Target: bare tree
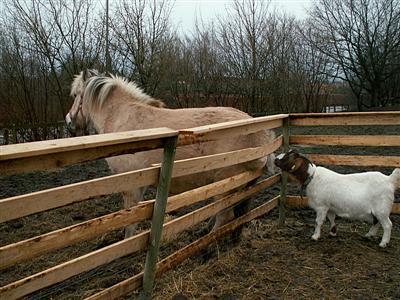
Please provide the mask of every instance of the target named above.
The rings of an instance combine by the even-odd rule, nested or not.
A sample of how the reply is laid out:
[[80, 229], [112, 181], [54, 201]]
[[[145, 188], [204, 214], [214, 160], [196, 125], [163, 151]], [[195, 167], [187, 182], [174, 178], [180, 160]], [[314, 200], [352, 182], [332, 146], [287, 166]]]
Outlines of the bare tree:
[[8, 40], [3, 49], [3, 54], [11, 58], [7, 66], [3, 65], [0, 67], [2, 74], [8, 78], [8, 82], [14, 86], [15, 91], [23, 91], [20, 96], [11, 96], [10, 99], [25, 99], [19, 104], [26, 103], [20, 109], [26, 117], [19, 122], [38, 123], [45, 123], [50, 121], [61, 120], [64, 116], [69, 105], [69, 85], [74, 74], [78, 73], [83, 67], [93, 65], [98, 58], [102, 43], [101, 34], [95, 34], [94, 30], [101, 30], [101, 26], [95, 26], [96, 19], [91, 17], [92, 5], [90, 0], [75, 0], [69, 3], [61, 0], [34, 0], [30, 1], [14, 0], [8, 0], [5, 4], [7, 9], [1, 20], [4, 37]]
[[399, 60], [400, 52], [400, 2], [396, 0], [320, 0], [311, 11], [311, 22], [316, 26], [314, 42], [318, 49], [331, 58], [340, 68], [338, 77], [348, 82], [351, 88], [358, 99], [358, 106], [360, 110], [365, 106], [370, 106], [363, 100], [364, 92], [368, 93], [371, 106], [385, 105], [387, 98], [385, 89], [389, 82], [395, 80], [400, 68]]
[[166, 0], [157, 1], [155, 0], [136, 0], [132, 1], [120, 0], [114, 10], [113, 19], [110, 25], [112, 29], [113, 36], [111, 40], [113, 44], [113, 50], [119, 54], [118, 60], [121, 64], [119, 71], [137, 82], [150, 94], [155, 94], [161, 82], [166, 74], [166, 52], [171, 50], [170, 42], [173, 40], [169, 18], [172, 7], [171, 2]]
[[[219, 18], [219, 28], [218, 37], [220, 53], [220, 58], [226, 67], [225, 76], [231, 79], [236, 87], [236, 95], [244, 94], [249, 101], [248, 105], [244, 108], [248, 111], [257, 110], [257, 105], [260, 94], [260, 82], [262, 78], [263, 69], [271, 51], [266, 34], [268, 31], [269, 21], [268, 23], [269, 14], [268, 9], [270, 1], [242, 0], [234, 0], [233, 7], [228, 12], [227, 18]], [[239, 78], [245, 79], [244, 85], [237, 86], [236, 83]]]

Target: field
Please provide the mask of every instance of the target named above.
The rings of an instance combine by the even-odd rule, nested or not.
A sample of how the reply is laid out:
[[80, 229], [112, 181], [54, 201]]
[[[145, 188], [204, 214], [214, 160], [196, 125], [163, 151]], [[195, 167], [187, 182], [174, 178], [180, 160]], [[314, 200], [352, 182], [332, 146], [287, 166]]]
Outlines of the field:
[[[320, 242], [310, 240], [314, 224], [314, 212], [306, 209], [292, 208], [288, 212], [286, 226], [279, 228], [277, 210], [250, 223], [245, 227], [239, 240], [231, 241], [227, 238], [214, 244], [206, 251], [190, 259], [177, 268], [164, 274], [157, 282], [154, 297], [160, 299], [317, 299], [400, 299], [400, 215], [392, 216], [393, 227], [391, 244], [385, 249], [378, 248], [379, 238], [371, 240], [362, 237], [368, 230], [368, 224], [339, 220], [338, 236], [334, 238], [328, 236], [326, 226]], [[0, 224], [0, 242], [2, 246], [115, 211], [122, 207], [121, 195], [110, 195], [47, 212]], [[81, 299], [143, 270], [145, 253], [125, 257], [37, 293], [30, 295], [26, 299]], [[110, 174], [105, 162], [101, 160], [67, 168], [56, 172], [41, 172], [0, 178], [0, 198], [3, 198]], [[101, 237], [66, 248], [4, 270], [0, 274], [0, 287], [9, 283], [115, 242], [123, 238], [123, 230], [117, 230]], [[399, 134], [400, 126], [357, 127], [301, 128], [301, 133], [328, 134]], [[301, 149], [307, 153], [398, 155], [399, 150], [394, 147], [351, 147], [315, 147]], [[162, 258], [200, 237], [207, 230], [210, 223], [204, 222], [192, 230], [179, 235], [175, 241], [162, 247]], [[390, 175], [391, 168], [331, 167], [336, 170], [345, 173], [372, 170], [378, 170]], [[261, 203], [279, 194], [279, 186], [275, 186], [257, 195], [254, 203]], [[290, 194], [298, 194], [299, 188], [290, 185]], [[146, 196], [149, 200], [154, 197], [154, 190], [150, 190]], [[140, 225], [141, 230], [149, 227], [149, 222]], [[399, 190], [396, 195], [396, 201], [400, 202]], [[127, 298], [138, 296], [134, 293]], [[292, 133], [300, 133], [298, 128]]]

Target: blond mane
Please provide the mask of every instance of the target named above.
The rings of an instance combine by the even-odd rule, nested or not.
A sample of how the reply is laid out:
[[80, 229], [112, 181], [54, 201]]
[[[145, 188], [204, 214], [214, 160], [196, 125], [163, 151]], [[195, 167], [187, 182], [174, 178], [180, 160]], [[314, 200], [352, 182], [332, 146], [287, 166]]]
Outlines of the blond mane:
[[84, 80], [84, 73], [82, 72], [74, 78], [71, 88], [71, 94], [74, 98], [78, 94], [82, 94], [84, 102], [100, 107], [104, 104], [112, 91], [117, 88], [130, 95], [132, 101], [138, 102], [157, 107], [165, 107], [165, 104], [160, 100], [155, 99], [147, 94], [133, 82], [130, 82], [125, 78], [115, 75], [106, 76], [101, 74], [95, 70], [90, 70], [92, 76]]

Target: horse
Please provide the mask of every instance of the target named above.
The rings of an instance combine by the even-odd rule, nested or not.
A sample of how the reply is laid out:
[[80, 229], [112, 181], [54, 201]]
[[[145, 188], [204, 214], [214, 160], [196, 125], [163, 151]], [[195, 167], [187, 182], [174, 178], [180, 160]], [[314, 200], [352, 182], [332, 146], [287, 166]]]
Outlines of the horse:
[[[71, 87], [71, 95], [74, 99], [72, 106], [65, 118], [68, 127], [78, 135], [85, 134], [89, 125], [99, 134], [105, 133], [166, 127], [176, 130], [184, 129], [223, 122], [251, 118], [248, 114], [230, 107], [212, 107], [171, 109], [166, 107], [163, 101], [154, 98], [148, 95], [134, 83], [122, 77], [110, 74], [106, 75], [94, 70], [84, 70], [74, 77]], [[177, 148], [175, 159], [177, 160], [231, 151], [264, 145], [273, 140], [275, 136], [272, 130], [263, 130], [258, 132], [233, 138], [201, 143]], [[244, 171], [265, 168], [267, 161], [267, 156], [254, 161], [220, 169], [173, 179], [170, 188], [171, 194], [176, 194], [229, 177]], [[154, 150], [112, 157], [106, 159], [111, 171], [115, 173], [120, 173], [145, 168], [161, 162], [162, 158], [162, 149]], [[122, 192], [125, 208], [133, 207], [142, 200], [147, 187], [130, 189], [130, 191]], [[232, 207], [217, 214], [214, 229], [228, 222], [235, 217]], [[125, 230], [125, 237], [132, 236], [135, 232], [135, 225], [129, 225]], [[272, 157], [269, 161], [273, 161]]]

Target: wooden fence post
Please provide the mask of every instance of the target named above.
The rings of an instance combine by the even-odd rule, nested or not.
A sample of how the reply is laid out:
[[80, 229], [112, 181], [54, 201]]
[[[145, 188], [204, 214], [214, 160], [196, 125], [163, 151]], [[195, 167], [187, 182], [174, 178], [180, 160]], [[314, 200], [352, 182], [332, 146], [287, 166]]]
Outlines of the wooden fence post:
[[148, 250], [145, 263], [143, 281], [143, 290], [140, 296], [140, 299], [151, 299], [151, 297], [155, 276], [156, 266], [162, 232], [163, 225], [171, 178], [176, 149], [177, 140], [177, 136], [170, 138], [168, 138], [164, 147], [164, 154], [160, 172], [159, 180], [157, 189], [156, 200], [154, 205], [151, 229], [150, 233]]
[[[283, 172], [281, 178], [281, 190], [279, 204], [279, 226], [283, 226], [285, 222], [286, 213], [285, 215], [285, 208], [287, 200], [287, 184], [288, 178], [287, 173]], [[283, 152], [287, 152], [289, 149], [289, 118], [291, 117], [288, 117], [284, 119], [283, 120], [282, 134], [283, 136]]]

